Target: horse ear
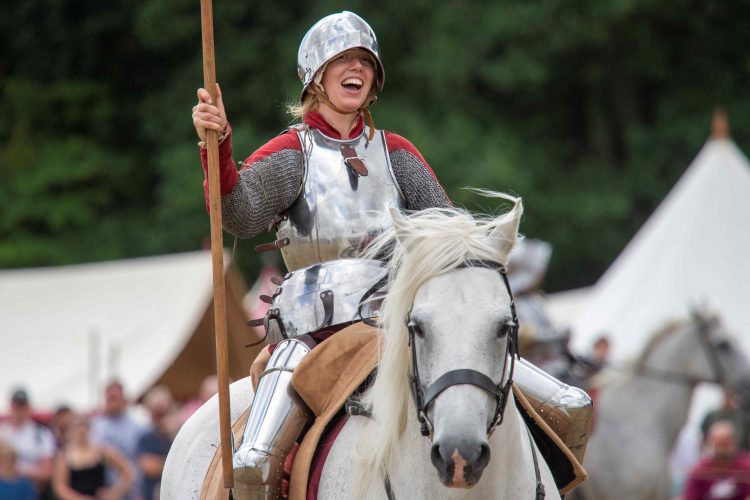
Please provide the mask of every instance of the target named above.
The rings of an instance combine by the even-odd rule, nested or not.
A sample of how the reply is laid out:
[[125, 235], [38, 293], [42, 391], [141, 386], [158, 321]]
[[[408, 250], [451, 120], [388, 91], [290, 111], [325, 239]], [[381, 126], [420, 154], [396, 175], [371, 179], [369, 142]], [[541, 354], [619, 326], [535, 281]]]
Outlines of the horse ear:
[[486, 238], [489, 245], [498, 249], [505, 260], [515, 244], [518, 238], [518, 231], [523, 211], [522, 198], [515, 198], [514, 207], [508, 212], [499, 217], [499, 223], [493, 227]]

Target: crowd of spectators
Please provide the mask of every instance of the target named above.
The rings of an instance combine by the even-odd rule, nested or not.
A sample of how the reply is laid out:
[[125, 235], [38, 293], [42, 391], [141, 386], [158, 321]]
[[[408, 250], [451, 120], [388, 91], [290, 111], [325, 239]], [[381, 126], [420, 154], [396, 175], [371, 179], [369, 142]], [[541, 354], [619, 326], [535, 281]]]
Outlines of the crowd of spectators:
[[167, 454], [180, 427], [195, 410], [217, 392], [216, 377], [208, 377], [195, 398], [179, 405], [165, 386], [155, 386], [141, 398], [140, 404], [132, 404], [126, 397], [123, 385], [115, 380], [105, 386], [103, 408], [90, 414], [78, 413], [65, 404], [42, 420], [33, 414], [29, 393], [21, 387], [12, 392], [9, 413], [0, 419], [0, 499], [7, 500], [153, 500], [159, 498], [160, 481]]

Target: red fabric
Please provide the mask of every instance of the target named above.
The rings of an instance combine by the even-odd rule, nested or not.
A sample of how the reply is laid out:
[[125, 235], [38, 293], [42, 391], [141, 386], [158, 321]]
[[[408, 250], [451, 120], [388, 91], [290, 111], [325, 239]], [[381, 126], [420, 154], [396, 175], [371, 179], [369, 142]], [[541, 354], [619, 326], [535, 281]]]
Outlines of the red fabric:
[[[239, 181], [239, 173], [234, 163], [232, 155], [232, 133], [219, 145], [219, 159], [221, 194], [223, 196], [229, 194], [234, 188]], [[249, 168], [250, 164], [258, 161], [276, 152], [286, 149], [290, 149], [301, 150], [298, 135], [292, 131], [288, 131], [273, 138], [249, 156], [243, 163], [243, 169]], [[204, 174], [204, 191], [207, 207], [209, 202], [208, 192], [207, 151], [205, 148], [200, 148], [201, 158]]]
[[[226, 139], [219, 145], [219, 160], [221, 195], [225, 196], [231, 192], [239, 181], [239, 173], [235, 165], [232, 155], [232, 134], [230, 125], [230, 132]], [[288, 149], [301, 150], [298, 136], [296, 132], [290, 130], [270, 140], [253, 153], [245, 160], [242, 169], [249, 168], [249, 165], [281, 150]], [[333, 138], [341, 138], [339, 132], [332, 126], [317, 112], [311, 112], [304, 118], [304, 122], [312, 127], [320, 130], [326, 135]], [[207, 152], [206, 148], [200, 148], [201, 159], [204, 172], [204, 192], [207, 209], [209, 206], [207, 162]], [[351, 134], [357, 136], [364, 129], [364, 121], [360, 116]]]
[[289, 130], [275, 137], [262, 146], [248, 157], [246, 159], [243, 164], [242, 170], [249, 168], [252, 163], [259, 161], [275, 153], [286, 149], [301, 150], [298, 134], [293, 131]]
[[385, 131], [385, 136], [387, 148], [389, 152], [400, 150], [404, 150], [416, 156], [419, 160], [427, 169], [433, 177], [437, 178], [434, 172], [416, 147], [407, 139], [397, 134]]
[[[232, 155], [232, 135], [230, 126], [230, 132], [226, 139], [219, 145], [219, 160], [221, 196], [225, 196], [231, 192], [239, 181], [239, 173], [235, 165]], [[282, 150], [286, 149], [301, 150], [298, 134], [290, 130], [273, 138], [253, 153], [244, 161], [242, 169], [250, 168], [251, 164]], [[434, 172], [419, 151], [410, 141], [395, 133], [385, 132], [386, 144], [388, 151], [404, 150], [416, 156], [434, 178], [437, 178]], [[310, 112], [304, 119], [304, 123], [323, 132], [326, 136], [336, 139], [341, 139], [341, 134], [317, 112]], [[207, 152], [206, 148], [200, 148], [201, 159], [205, 177], [203, 185], [207, 209], [209, 206], [207, 162]], [[360, 115], [350, 137], [357, 137], [364, 129], [364, 121]]]
[[[342, 324], [336, 325], [329, 327], [310, 333], [310, 336], [316, 341], [316, 345], [321, 343], [339, 331], [351, 325], [353, 323], [344, 323]], [[272, 354], [278, 344], [277, 343], [268, 345], [269, 353]]]
[[[232, 191], [239, 179], [239, 175], [234, 165], [232, 157], [231, 127], [228, 123], [229, 134], [223, 142], [219, 146], [219, 165], [221, 192], [222, 197]], [[204, 191], [207, 209], [209, 206], [207, 148], [200, 148], [201, 160], [204, 172]]]
[[[330, 124], [329, 124], [321, 114], [317, 112], [309, 112], [304, 118], [304, 122], [310, 126], [318, 129], [327, 136], [334, 139], [342, 139], [341, 133]], [[361, 116], [359, 116], [355, 125], [349, 134], [350, 138], [359, 136], [364, 129], [364, 121]]]
[[743, 453], [731, 459], [720, 460], [712, 458], [702, 460], [690, 472], [683, 495], [683, 500], [743, 500], [750, 497], [750, 455]]
[[348, 419], [348, 415], [342, 413], [333, 420], [329, 425], [329, 429], [319, 443], [311, 464], [308, 485], [307, 496], [307, 500], [317, 500], [317, 496], [323, 469], [328, 456], [335, 441]]

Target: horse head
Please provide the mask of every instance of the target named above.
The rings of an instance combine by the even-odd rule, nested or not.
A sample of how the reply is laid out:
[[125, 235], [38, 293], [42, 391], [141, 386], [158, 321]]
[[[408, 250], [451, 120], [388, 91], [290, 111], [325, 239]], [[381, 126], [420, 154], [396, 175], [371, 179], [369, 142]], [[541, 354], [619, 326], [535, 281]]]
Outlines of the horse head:
[[[471, 487], [478, 481], [490, 458], [489, 433], [502, 413], [508, 396], [502, 392], [510, 378], [511, 334], [517, 321], [510, 309], [511, 299], [497, 271], [487, 268], [466, 268], [432, 278], [421, 287], [415, 298], [409, 325], [415, 330], [413, 344], [415, 367], [414, 372], [420, 376], [411, 383], [418, 384], [425, 397], [419, 405], [424, 423], [429, 423], [427, 430], [432, 439], [431, 459], [444, 485], [458, 487]], [[460, 380], [439, 392], [433, 388], [446, 386], [440, 382], [467, 368], [484, 375], [491, 381], [486, 387], [471, 384]]]
[[692, 362], [691, 370], [698, 376], [702, 376], [709, 381], [716, 382], [735, 395], [744, 406], [750, 403], [750, 360], [738, 345], [734, 336], [725, 328], [718, 315], [703, 309], [692, 309], [691, 314], [691, 323], [704, 356], [698, 356]]
[[417, 418], [422, 425], [422, 433], [431, 439], [431, 460], [443, 484], [450, 487], [471, 487], [477, 483], [490, 459], [489, 436], [500, 422], [508, 400], [517, 332], [517, 320], [504, 267], [515, 241], [523, 208], [520, 199], [496, 194], [513, 202], [512, 210], [501, 216], [479, 220], [462, 210], [429, 210], [406, 216], [393, 211], [395, 244], [391, 250], [389, 286], [382, 312], [384, 344], [376, 380], [369, 394], [380, 430], [367, 439], [377, 448], [372, 455], [381, 457], [371, 465], [383, 466], [394, 451], [406, 418]]
[[635, 367], [635, 375], [687, 384], [691, 386], [701, 382], [716, 383], [733, 393], [745, 403], [750, 402], [750, 361], [738, 345], [735, 338], [724, 326], [717, 315], [704, 309], [692, 309], [689, 317], [683, 320], [671, 322], [652, 337]]

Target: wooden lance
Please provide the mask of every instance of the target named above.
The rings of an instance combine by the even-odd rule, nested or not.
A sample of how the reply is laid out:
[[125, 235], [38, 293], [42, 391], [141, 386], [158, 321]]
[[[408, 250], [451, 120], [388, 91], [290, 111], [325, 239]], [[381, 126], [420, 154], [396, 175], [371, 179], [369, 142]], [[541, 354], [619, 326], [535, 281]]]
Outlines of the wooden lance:
[[[224, 488], [232, 488], [234, 482], [232, 464], [232, 455], [228, 363], [228, 351], [223, 253], [218, 144], [218, 133], [213, 130], [206, 130], [206, 140], [207, 146], [210, 223], [213, 277], [214, 315], [219, 408], [219, 420]], [[212, 0], [201, 0], [202, 49], [203, 53], [204, 87], [211, 96], [212, 102], [216, 105], [216, 78], [213, 27]]]

